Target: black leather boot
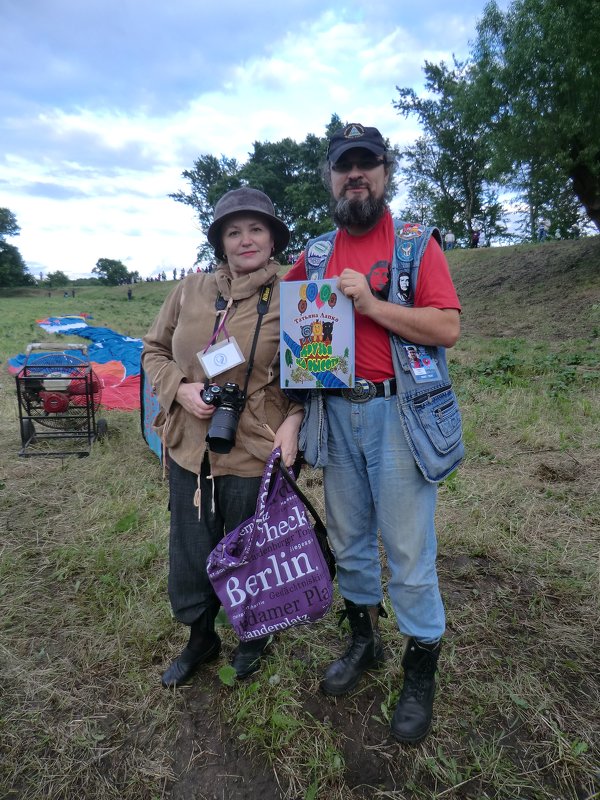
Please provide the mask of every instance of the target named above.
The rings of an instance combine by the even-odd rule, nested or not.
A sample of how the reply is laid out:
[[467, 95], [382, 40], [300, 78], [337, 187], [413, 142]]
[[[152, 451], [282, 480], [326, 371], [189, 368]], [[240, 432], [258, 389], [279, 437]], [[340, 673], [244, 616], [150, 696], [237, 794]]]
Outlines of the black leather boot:
[[219, 607], [209, 609], [203, 613], [199, 619], [190, 625], [190, 637], [188, 643], [182, 652], [171, 664], [164, 673], [161, 680], [163, 686], [169, 688], [175, 688], [185, 683], [192, 677], [202, 664], [215, 660], [219, 655], [221, 648], [221, 641], [214, 628], [214, 623]]
[[351, 626], [352, 639], [349, 647], [343, 656], [329, 666], [320, 685], [321, 690], [326, 694], [336, 696], [344, 694], [352, 690], [358, 683], [362, 675], [367, 669], [380, 667], [384, 660], [384, 653], [378, 626], [378, 616], [387, 616], [381, 604], [377, 606], [358, 606], [351, 601], [344, 599], [346, 609], [340, 623], [346, 615]]
[[426, 644], [410, 638], [402, 662], [404, 673], [404, 684], [391, 723], [391, 732], [397, 740], [404, 743], [415, 744], [425, 737], [431, 728], [435, 690], [435, 674], [442, 643]]
[[261, 659], [265, 652], [268, 646], [273, 640], [273, 636], [268, 636], [246, 642], [240, 642], [233, 654], [231, 664], [234, 668], [236, 672], [236, 677], [241, 680], [249, 676], [259, 670], [261, 665]]

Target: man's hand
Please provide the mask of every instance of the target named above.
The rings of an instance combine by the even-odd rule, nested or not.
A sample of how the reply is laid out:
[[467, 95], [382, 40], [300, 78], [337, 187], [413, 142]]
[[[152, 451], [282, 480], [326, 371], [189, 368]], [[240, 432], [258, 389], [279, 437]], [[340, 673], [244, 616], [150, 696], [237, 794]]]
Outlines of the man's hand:
[[338, 286], [344, 295], [352, 299], [356, 311], [372, 319], [383, 327], [409, 341], [425, 345], [443, 346], [447, 348], [453, 347], [458, 339], [460, 331], [460, 315], [457, 309], [440, 309], [432, 307], [406, 307], [384, 300], [380, 300], [372, 294], [366, 278], [363, 274], [351, 269], [345, 269], [338, 278]]
[[354, 270], [347, 268], [341, 274], [338, 279], [338, 287], [344, 295], [348, 297], [353, 301], [354, 307], [358, 312], [367, 316], [372, 315], [376, 301], [371, 291], [365, 275]]

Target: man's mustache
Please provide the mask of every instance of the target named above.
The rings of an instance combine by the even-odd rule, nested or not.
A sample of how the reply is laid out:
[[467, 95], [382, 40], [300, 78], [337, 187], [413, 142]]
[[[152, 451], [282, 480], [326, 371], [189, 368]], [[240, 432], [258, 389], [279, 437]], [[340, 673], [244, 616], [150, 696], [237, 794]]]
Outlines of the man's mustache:
[[361, 177], [356, 179], [350, 179], [344, 183], [344, 189], [367, 188], [367, 186]]

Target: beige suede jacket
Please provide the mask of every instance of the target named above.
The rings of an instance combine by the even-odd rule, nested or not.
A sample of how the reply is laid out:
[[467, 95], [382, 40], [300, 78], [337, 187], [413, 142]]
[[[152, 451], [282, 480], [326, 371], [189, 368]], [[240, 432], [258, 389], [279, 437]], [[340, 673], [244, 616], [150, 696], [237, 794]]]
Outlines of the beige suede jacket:
[[[281, 265], [271, 260], [267, 266], [245, 276], [233, 278], [226, 264], [220, 264], [215, 274], [194, 273], [182, 280], [166, 299], [155, 321], [143, 340], [142, 365], [162, 407], [153, 424], [173, 460], [187, 470], [198, 473], [207, 447], [205, 440], [210, 421], [201, 420], [186, 412], [175, 399], [181, 381], [204, 382], [206, 377], [197, 355], [211, 340], [217, 315], [215, 303], [219, 290], [225, 299], [233, 301], [225, 320], [227, 334], [233, 336], [245, 357], [245, 362], [213, 378], [211, 382], [222, 385], [227, 381], [237, 383], [242, 390], [258, 318], [257, 307], [261, 287], [272, 283], [273, 292], [268, 311], [261, 324], [246, 404], [239, 421], [235, 446], [229, 454], [209, 453], [212, 474], [216, 476], [228, 474], [244, 477], [262, 476], [265, 463], [273, 448], [273, 434], [286, 417], [302, 411], [302, 407], [288, 400], [279, 387], [279, 329], [280, 297], [278, 271]], [[222, 330], [219, 341], [226, 337]]]

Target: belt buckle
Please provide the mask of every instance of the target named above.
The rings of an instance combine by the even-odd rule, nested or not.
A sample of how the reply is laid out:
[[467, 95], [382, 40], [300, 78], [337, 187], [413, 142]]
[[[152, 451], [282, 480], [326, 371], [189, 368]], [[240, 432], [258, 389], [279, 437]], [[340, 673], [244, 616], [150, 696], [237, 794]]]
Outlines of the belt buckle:
[[341, 393], [344, 398], [355, 403], [364, 403], [375, 397], [377, 391], [374, 383], [366, 379], [359, 378], [354, 381], [354, 386], [351, 388], [346, 388], [342, 389]]

